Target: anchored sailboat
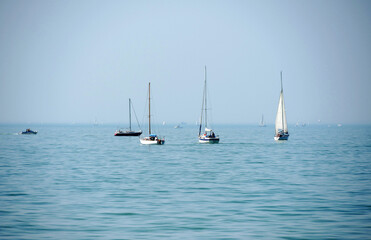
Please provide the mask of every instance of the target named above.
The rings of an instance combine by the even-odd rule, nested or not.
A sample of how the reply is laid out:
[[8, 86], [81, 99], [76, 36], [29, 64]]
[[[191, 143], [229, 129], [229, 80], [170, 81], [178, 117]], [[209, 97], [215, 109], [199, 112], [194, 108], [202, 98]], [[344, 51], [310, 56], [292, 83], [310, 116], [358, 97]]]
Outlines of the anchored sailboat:
[[[124, 131], [120, 129], [115, 132], [114, 136], [140, 136], [142, 133], [142, 131], [132, 131], [131, 126], [131, 107], [132, 105], [130, 97], [129, 100], [129, 130], [125, 131]], [[139, 123], [137, 118], [138, 127], [140, 128]], [[134, 112], [134, 113], [136, 117], [135, 111]]]
[[[202, 143], [219, 143], [219, 136], [216, 136], [212, 129], [208, 128], [207, 115], [207, 86], [206, 82], [207, 78], [206, 65], [205, 67], [205, 78], [203, 96], [202, 107], [201, 114], [199, 130], [199, 142]], [[202, 135], [201, 133], [203, 121], [204, 121], [205, 127], [205, 131]]]
[[265, 127], [266, 126], [264, 122], [264, 116], [263, 114], [260, 122], [259, 125], [261, 127]]
[[281, 73], [281, 89], [278, 107], [275, 124], [275, 134], [274, 139], [277, 140], [288, 140], [289, 135], [287, 126], [286, 113], [285, 109], [283, 92], [282, 79], [282, 70]]
[[162, 139], [155, 134], [152, 134], [151, 129], [151, 113], [150, 96], [150, 82], [149, 84], [149, 95], [148, 93], [149, 99], [149, 126], [148, 130], [149, 130], [148, 134], [149, 136], [144, 138], [140, 138], [140, 139], [141, 144], [149, 145], [153, 145], [157, 144], [158, 145], [162, 145], [165, 143], [165, 139], [164, 138]]

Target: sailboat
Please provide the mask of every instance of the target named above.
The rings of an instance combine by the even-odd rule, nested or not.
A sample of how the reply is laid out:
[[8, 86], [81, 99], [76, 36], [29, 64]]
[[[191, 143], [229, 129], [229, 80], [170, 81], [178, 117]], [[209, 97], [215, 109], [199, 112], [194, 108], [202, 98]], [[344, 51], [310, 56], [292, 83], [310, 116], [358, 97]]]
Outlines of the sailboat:
[[285, 109], [283, 92], [282, 79], [282, 70], [281, 73], [281, 89], [278, 107], [275, 124], [275, 134], [274, 139], [277, 140], [288, 140], [289, 135], [287, 126], [286, 113]]
[[265, 127], [264, 119], [264, 115], [262, 115], [262, 118], [259, 124], [260, 127]]
[[[132, 131], [131, 126], [131, 107], [132, 105], [130, 97], [129, 99], [129, 130], [124, 131], [120, 129], [118, 130], [116, 130], [115, 134], [114, 132], [114, 136], [140, 136], [142, 133], [142, 131]], [[140, 129], [139, 122], [138, 124], [138, 125]], [[135, 115], [135, 110], [134, 113]], [[138, 123], [138, 120], [137, 121]]]
[[148, 137], [140, 138], [140, 140], [141, 144], [150, 145], [162, 145], [165, 143], [165, 139], [163, 137], [162, 139], [158, 136], [156, 134], [152, 134], [151, 129], [151, 112], [150, 95], [150, 82], [149, 84], [149, 95], [148, 93], [149, 99], [149, 119], [149, 124], [148, 133]]
[[[207, 115], [207, 76], [206, 65], [205, 68], [205, 78], [204, 85], [203, 98], [202, 105], [200, 122], [198, 138], [200, 143], [219, 143], [219, 136], [216, 136], [214, 132], [211, 128], [208, 128]], [[203, 121], [205, 125], [204, 133], [202, 134], [201, 135]]]

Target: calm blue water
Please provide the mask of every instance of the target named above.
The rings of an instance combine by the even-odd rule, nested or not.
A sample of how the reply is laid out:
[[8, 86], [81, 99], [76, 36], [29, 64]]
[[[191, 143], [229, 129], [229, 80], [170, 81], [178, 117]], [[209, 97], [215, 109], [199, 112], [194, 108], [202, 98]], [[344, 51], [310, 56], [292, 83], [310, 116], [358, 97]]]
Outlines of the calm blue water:
[[262, 128], [255, 126], [219, 126], [214, 128], [221, 138], [221, 144], [205, 145], [197, 143], [197, 125], [175, 130], [172, 126], [161, 130], [167, 141], [164, 146], [141, 146], [137, 137], [114, 137], [115, 126], [81, 126], [43, 125], [30, 127], [39, 131], [37, 136], [14, 135], [29, 126], [20, 125], [0, 125], [0, 239], [7, 239], [321, 239], [371, 239], [371, 126], [356, 126], [330, 127], [324, 126], [290, 127], [290, 141], [279, 143], [273, 141], [273, 126]]

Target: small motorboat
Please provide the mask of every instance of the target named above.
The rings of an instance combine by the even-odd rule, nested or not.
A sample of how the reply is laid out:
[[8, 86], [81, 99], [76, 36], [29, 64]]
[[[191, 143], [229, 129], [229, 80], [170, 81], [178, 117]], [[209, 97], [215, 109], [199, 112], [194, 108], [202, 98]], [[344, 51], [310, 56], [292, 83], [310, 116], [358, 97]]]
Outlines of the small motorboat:
[[34, 131], [30, 129], [26, 129], [26, 130], [19, 133], [20, 134], [37, 134], [37, 131]]

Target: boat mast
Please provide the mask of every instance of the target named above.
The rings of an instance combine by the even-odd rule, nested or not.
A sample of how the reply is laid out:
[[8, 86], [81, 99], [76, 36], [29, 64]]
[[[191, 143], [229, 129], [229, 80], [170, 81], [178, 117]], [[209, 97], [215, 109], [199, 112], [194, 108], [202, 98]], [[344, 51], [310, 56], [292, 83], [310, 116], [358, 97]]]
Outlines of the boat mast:
[[[199, 133], [199, 137], [201, 134], [202, 125], [203, 119], [203, 115], [205, 103], [205, 96], [206, 80], [206, 65], [205, 67], [205, 83], [203, 91], [202, 105], [201, 112], [200, 122]], [[206, 115], [205, 113], [205, 117], [206, 119]], [[206, 111], [205, 112], [206, 114]]]
[[129, 97], [129, 129], [131, 132], [131, 100]]
[[205, 67], [205, 80], [204, 93], [205, 109], [204, 108], [205, 112], [205, 128], [207, 128], [207, 89], [206, 91], [207, 87], [206, 82], [207, 77], [207, 73], [206, 66]]
[[280, 99], [281, 101], [280, 105], [281, 103], [282, 118], [282, 128], [283, 132], [285, 132], [284, 125], [285, 125], [284, 122], [284, 117], [283, 113], [284, 115], [283, 108], [283, 92], [282, 77], [282, 70], [281, 72], [281, 97]]
[[151, 133], [151, 119], [150, 104], [150, 81], [149, 83], [149, 136]]

